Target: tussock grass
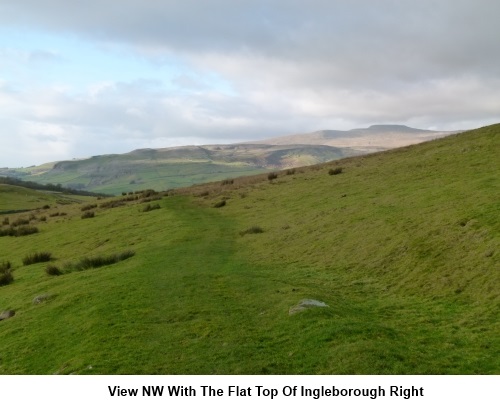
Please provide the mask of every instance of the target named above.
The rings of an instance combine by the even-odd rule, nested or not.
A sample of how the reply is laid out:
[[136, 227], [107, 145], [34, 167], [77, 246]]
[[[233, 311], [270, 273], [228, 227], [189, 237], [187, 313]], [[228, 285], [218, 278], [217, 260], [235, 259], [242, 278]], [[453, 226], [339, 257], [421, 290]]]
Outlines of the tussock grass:
[[148, 212], [154, 210], [159, 209], [161, 208], [159, 204], [155, 204], [151, 205], [152, 204], [148, 204], [142, 208], [142, 212]]
[[93, 218], [95, 217], [95, 213], [92, 211], [86, 211], [81, 215], [81, 219], [86, 219]]
[[87, 204], [82, 207], [81, 206], [81, 210], [82, 212], [91, 210], [97, 208], [97, 204]]
[[337, 168], [333, 168], [329, 169], [328, 173], [331, 175], [337, 175], [342, 173], [343, 172], [343, 168], [341, 167], [335, 167]]
[[9, 236], [18, 237], [30, 235], [40, 232], [38, 228], [33, 226], [20, 226], [16, 228], [11, 227], [11, 228], [6, 229], [0, 229], [0, 237], [5, 236]]
[[85, 257], [81, 259], [77, 262], [65, 266], [65, 271], [81, 271], [111, 265], [127, 259], [134, 256], [135, 252], [128, 250], [123, 252], [115, 254], [104, 256], [104, 255], [89, 257]]
[[222, 201], [217, 202], [212, 206], [215, 208], [220, 208], [226, 206], [226, 200], [222, 200]]
[[37, 263], [43, 262], [47, 262], [51, 260], [52, 260], [52, 254], [49, 252], [37, 252], [28, 255], [24, 257], [22, 261], [25, 266]]
[[63, 273], [60, 269], [60, 268], [52, 264], [50, 264], [46, 266], [45, 271], [47, 275], [54, 276], [58, 276], [63, 274]]
[[240, 231], [240, 236], [243, 236], [249, 234], [257, 234], [262, 233], [265, 231], [259, 226], [253, 226], [241, 232]]
[[14, 280], [12, 273], [11, 264], [8, 260], [7, 262], [1, 262], [0, 265], [0, 286], [4, 286], [9, 284], [13, 282]]

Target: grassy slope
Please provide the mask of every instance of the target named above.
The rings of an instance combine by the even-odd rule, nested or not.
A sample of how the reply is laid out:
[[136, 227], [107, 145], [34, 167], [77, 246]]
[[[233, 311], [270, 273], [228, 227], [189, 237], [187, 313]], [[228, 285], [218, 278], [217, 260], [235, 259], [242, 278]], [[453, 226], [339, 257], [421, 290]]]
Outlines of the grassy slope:
[[[276, 373], [315, 374], [320, 373], [487, 374], [500, 373], [500, 302], [499, 259], [500, 255], [499, 182], [500, 129], [499, 125], [400, 150], [303, 169], [269, 182], [265, 176], [235, 180], [233, 185], [210, 184], [185, 191], [198, 197], [164, 196], [159, 210], [144, 213], [136, 203], [112, 209], [96, 209], [96, 218], [81, 220], [79, 206], [52, 208], [67, 211], [66, 217], [50, 217], [38, 225], [41, 233], [20, 238], [0, 237], [0, 259], [13, 262], [15, 283], [0, 288], [0, 310], [16, 309], [16, 317], [0, 322], [0, 373], [76, 373], [189, 374]], [[44, 273], [45, 264], [22, 266], [21, 259], [30, 252], [45, 250], [52, 252], [58, 265], [88, 255], [115, 253], [132, 248], [137, 254], [123, 263], [51, 278]], [[287, 309], [305, 297], [323, 300], [330, 306], [289, 316]], [[44, 293], [53, 294], [53, 299], [38, 305], [31, 304], [34, 296]], [[254, 225], [261, 226], [265, 233], [240, 236], [240, 231]], [[343, 166], [343, 174], [328, 176], [329, 167]], [[227, 201], [223, 209], [210, 208], [224, 197]]]
[[66, 195], [61, 193], [45, 192], [12, 185], [0, 184], [0, 214], [14, 210], [14, 211], [31, 210], [42, 207], [42, 206], [60, 203], [65, 204], [88, 200], [88, 197], [71, 195]]

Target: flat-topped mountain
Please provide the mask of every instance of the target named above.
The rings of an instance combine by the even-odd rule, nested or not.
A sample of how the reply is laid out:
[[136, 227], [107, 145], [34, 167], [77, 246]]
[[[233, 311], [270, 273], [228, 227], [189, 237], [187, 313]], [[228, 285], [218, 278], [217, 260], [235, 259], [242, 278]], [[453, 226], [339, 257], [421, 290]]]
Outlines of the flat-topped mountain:
[[296, 144], [323, 145], [329, 145], [339, 147], [350, 147], [365, 152], [378, 151], [410, 145], [435, 139], [450, 135], [459, 131], [436, 131], [417, 129], [402, 125], [373, 125], [367, 128], [354, 129], [345, 131], [339, 130], [321, 130], [313, 132], [291, 135], [268, 139], [260, 142], [273, 145]]

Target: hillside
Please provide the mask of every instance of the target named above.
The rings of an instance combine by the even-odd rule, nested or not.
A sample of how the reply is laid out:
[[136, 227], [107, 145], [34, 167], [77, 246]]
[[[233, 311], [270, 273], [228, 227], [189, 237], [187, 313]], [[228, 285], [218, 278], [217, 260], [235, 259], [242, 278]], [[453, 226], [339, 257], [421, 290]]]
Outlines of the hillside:
[[46, 205], [59, 204], [63, 205], [87, 201], [88, 197], [71, 195], [66, 193], [35, 190], [19, 186], [0, 183], [0, 214], [4, 214], [27, 211], [41, 208]]
[[[39, 233], [18, 237], [0, 236], [0, 264], [9, 261], [13, 281], [0, 287], [0, 312], [12, 310], [15, 316], [0, 321], [1, 374], [499, 374], [500, 370], [500, 148], [500, 124], [404, 148], [274, 173], [276, 177], [264, 174], [205, 184], [154, 195], [149, 192], [33, 211], [29, 226], [37, 226]], [[23, 259], [38, 252], [51, 253], [51, 262], [23, 264]], [[328, 306], [314, 307], [295, 313], [298, 303], [305, 299], [320, 301]], [[0, 215], [0, 225], [7, 216], [10, 224], [0, 226], [0, 232], [28, 214]]]
[[103, 155], [85, 159], [56, 162], [51, 165], [45, 165], [23, 169], [4, 169], [5, 175], [14, 176], [27, 180], [45, 183], [61, 184], [66, 187], [81, 190], [114, 194], [145, 189], [163, 190], [232, 177], [266, 172], [270, 170], [313, 164], [355, 155], [361, 153], [349, 148], [339, 148], [321, 145], [286, 145], [234, 144], [232, 145], [217, 145], [191, 146], [157, 149], [140, 149], [125, 154]]

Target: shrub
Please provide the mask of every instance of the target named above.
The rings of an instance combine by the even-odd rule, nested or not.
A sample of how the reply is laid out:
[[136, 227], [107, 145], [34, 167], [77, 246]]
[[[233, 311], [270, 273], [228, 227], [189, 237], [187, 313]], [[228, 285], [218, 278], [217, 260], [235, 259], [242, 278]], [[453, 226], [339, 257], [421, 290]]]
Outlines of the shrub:
[[296, 171], [293, 167], [292, 169], [288, 169], [286, 172], [286, 175], [291, 175], [295, 174]]
[[41, 216], [39, 219], [39, 221], [44, 222], [47, 220], [46, 216]]
[[50, 205], [45, 205], [41, 208], [44, 209], [49, 209], [50, 207]]
[[49, 217], [55, 217], [60, 215], [60, 213], [58, 212], [53, 213], [49, 214]]
[[330, 174], [328, 175], [336, 175], [341, 174], [343, 170], [342, 167], [337, 167], [335, 168], [331, 168], [328, 173]]
[[230, 185], [234, 183], [234, 179], [226, 179], [222, 181], [221, 184], [222, 185]]
[[25, 266], [37, 263], [50, 261], [52, 258], [52, 254], [49, 252], [36, 252], [38, 253], [33, 253], [23, 258], [23, 263]]
[[5, 217], [2, 222], [2, 225], [9, 225], [9, 218], [7, 217]]
[[215, 203], [213, 207], [216, 208], [224, 207], [226, 205], [226, 201], [225, 200], [221, 200], [223, 201], [220, 201], [216, 203]]
[[53, 276], [58, 276], [63, 274], [60, 269], [56, 266], [51, 264], [47, 265], [47, 266], [45, 270], [46, 274]]
[[268, 174], [268, 180], [271, 180], [269, 181], [276, 179], [278, 176], [278, 174], [274, 172], [272, 172]]
[[261, 227], [257, 226], [253, 226], [241, 232], [240, 233], [241, 236], [243, 236], [247, 234], [254, 234], [263, 233], [264, 231]]
[[93, 217], [95, 217], [95, 213], [92, 211], [86, 211], [86, 213], [85, 211], [83, 215], [82, 213], [81, 219], [95, 218]]

